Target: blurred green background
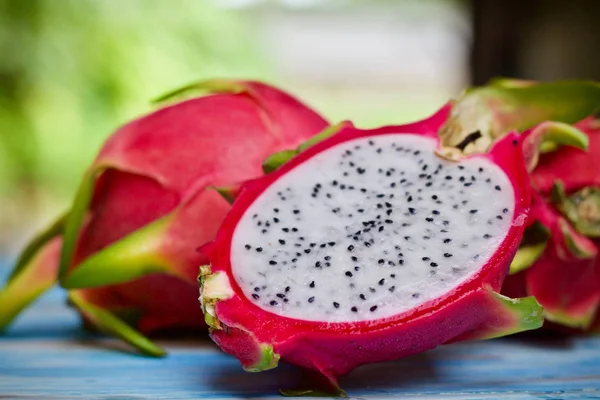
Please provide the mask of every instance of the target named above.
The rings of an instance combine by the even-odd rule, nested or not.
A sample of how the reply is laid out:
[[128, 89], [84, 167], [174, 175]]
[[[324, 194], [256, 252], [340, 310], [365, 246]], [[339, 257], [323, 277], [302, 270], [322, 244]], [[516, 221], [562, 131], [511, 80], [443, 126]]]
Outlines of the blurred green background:
[[[590, 18], [589, 27], [581, 22], [599, 2], [592, 2], [580, 13], [559, 1], [536, 2], [524, 1], [517, 6], [495, 1], [405, 0], [0, 0], [0, 203], [0, 252], [14, 253], [28, 236], [66, 207], [82, 173], [108, 135], [124, 122], [152, 110], [150, 100], [168, 91], [200, 79], [226, 77], [263, 80], [292, 92], [333, 120], [350, 119], [362, 127], [404, 122], [425, 116], [473, 81], [479, 83], [496, 74], [530, 78], [593, 77], [577, 61], [573, 48], [585, 53], [586, 47], [568, 40], [575, 30], [555, 28], [576, 26], [591, 48], [598, 44], [597, 24]], [[597, 60], [588, 52], [585, 65], [599, 71]]]

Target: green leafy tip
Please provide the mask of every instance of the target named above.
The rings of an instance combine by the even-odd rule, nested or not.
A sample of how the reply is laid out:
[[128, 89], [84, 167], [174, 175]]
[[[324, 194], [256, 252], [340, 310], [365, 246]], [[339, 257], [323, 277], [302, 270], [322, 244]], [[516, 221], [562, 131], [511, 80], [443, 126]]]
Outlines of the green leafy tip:
[[345, 126], [351, 126], [351, 122], [346, 121], [341, 122], [330, 126], [324, 130], [298, 146], [297, 150], [284, 150], [273, 154], [263, 161], [262, 168], [265, 173], [271, 173], [278, 169], [297, 155], [318, 143], [334, 135], [342, 130]]
[[121, 339], [136, 349], [142, 354], [153, 357], [163, 357], [167, 355], [166, 351], [161, 348], [113, 314], [88, 302], [75, 292], [70, 292], [69, 299], [72, 303], [85, 317], [89, 319], [94, 326], [104, 333]]
[[255, 364], [248, 366], [243, 367], [245, 371], [252, 372], [259, 372], [277, 368], [280, 357], [279, 354], [275, 353], [271, 345], [264, 344], [260, 344], [260, 351], [261, 355], [259, 359]]
[[583, 150], [587, 150], [589, 143], [589, 139], [586, 134], [574, 126], [560, 122], [546, 121], [535, 127], [532, 131], [528, 133], [523, 142], [523, 151], [525, 156], [528, 171], [533, 171], [537, 165], [540, 152], [547, 152], [555, 150], [562, 145], [578, 148]]
[[211, 79], [193, 83], [171, 91], [152, 100], [152, 104], [161, 104], [167, 102], [179, 102], [184, 100], [203, 96], [212, 93], [230, 93], [232, 94], [241, 93], [248, 90], [246, 86], [243, 82], [227, 79]]
[[490, 290], [490, 293], [504, 312], [511, 317], [512, 323], [502, 328], [491, 331], [483, 338], [488, 339], [509, 335], [516, 333], [539, 328], [543, 325], [544, 315], [543, 308], [533, 296], [521, 298], [513, 299]]
[[63, 277], [60, 281], [62, 287], [69, 289], [85, 288], [102, 286], [127, 282], [154, 273], [163, 273], [177, 276], [181, 276], [173, 262], [161, 254], [165, 235], [174, 217], [174, 212], [143, 227], [105, 248], [93, 254], [84, 260], [71, 272]]

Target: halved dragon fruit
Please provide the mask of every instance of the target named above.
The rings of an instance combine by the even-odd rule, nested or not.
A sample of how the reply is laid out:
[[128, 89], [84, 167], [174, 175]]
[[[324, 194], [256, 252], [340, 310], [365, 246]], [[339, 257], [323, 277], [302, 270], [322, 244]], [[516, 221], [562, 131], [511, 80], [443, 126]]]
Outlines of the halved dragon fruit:
[[523, 233], [530, 197], [529, 181], [517, 135], [509, 135], [497, 143], [489, 154], [458, 158], [455, 151], [439, 146], [438, 132], [449, 116], [449, 104], [428, 119], [412, 124], [363, 131], [343, 123], [334, 135], [306, 149], [272, 173], [244, 185], [212, 244], [203, 247], [212, 264], [200, 268], [201, 303], [215, 343], [238, 358], [246, 370], [258, 371], [275, 367], [279, 359], [320, 372], [337, 388], [337, 378], [362, 364], [394, 359], [458, 340], [495, 337], [541, 326], [541, 310], [534, 298], [512, 299], [497, 294]]

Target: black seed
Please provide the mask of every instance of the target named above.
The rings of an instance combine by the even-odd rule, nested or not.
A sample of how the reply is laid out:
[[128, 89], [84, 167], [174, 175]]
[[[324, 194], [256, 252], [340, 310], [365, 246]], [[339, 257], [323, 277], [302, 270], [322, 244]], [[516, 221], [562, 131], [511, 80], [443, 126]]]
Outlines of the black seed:
[[281, 221], [279, 219], [275, 217], [274, 219], [273, 217], [273, 221], [274, 223], [278, 223]]
[[353, 251], [354, 250], [354, 246], [353, 245], [349, 245], [347, 249], [349, 250], [347, 251]]
[[434, 220], [434, 219], [430, 217], [426, 217], [425, 220], [428, 222], [433, 222]]
[[266, 228], [265, 230], [264, 228], [261, 232], [262, 234], [266, 234], [267, 232]]
[[256, 250], [258, 252], [262, 252], [263, 250], [263, 248], [261, 247], [257, 247]]
[[351, 308], [351, 311], [354, 312], [358, 312], [358, 310], [356, 306], [355, 306]]
[[333, 180], [335, 181], [332, 181], [332, 185], [335, 186], [339, 185], [338, 184], [337, 180]]
[[261, 291], [260, 290], [260, 288], [258, 287], [254, 287], [254, 291], [257, 292]]
[[450, 222], [448, 220], [444, 220], [443, 223], [444, 227], [445, 226], [449, 225]]
[[375, 293], [376, 291], [376, 289], [372, 287], [369, 288], [370, 292]]
[[257, 300], [261, 297], [257, 294], [255, 293], [254, 293], [253, 292], [252, 297]]
[[359, 271], [360, 269], [360, 267], [359, 266], [355, 266], [354, 269], [355, 271]]
[[333, 306], [336, 308], [339, 308], [340, 306], [340, 304], [336, 302], [333, 302]]
[[327, 261], [331, 260], [331, 256], [326, 256], [323, 258]]
[[278, 304], [277, 301], [273, 300], [268, 303], [272, 306], [274, 306]]
[[372, 244], [368, 242], [364, 242], [364, 244], [366, 247], [370, 247], [371, 245]]
[[287, 233], [290, 231], [289, 228], [282, 228], [282, 232], [283, 231]]
[[395, 278], [397, 276], [394, 274], [390, 274], [391, 279], [392, 278]]
[[310, 247], [313, 248], [316, 246], [316, 243], [310, 243]]
[[333, 242], [328, 242], [329, 247], [330, 246], [333, 246], [337, 243]]
[[298, 229], [294, 227], [290, 230], [292, 230], [292, 232], [298, 232]]
[[315, 263], [315, 267], [317, 268], [320, 268], [322, 266], [320, 261], [318, 261]]
[[378, 265], [379, 264], [381, 265], [385, 263], [385, 260], [383, 259], [379, 259], [378, 261]]
[[391, 203], [387, 202], [385, 202], [386, 207], [391, 208], [393, 207]]
[[431, 259], [428, 257], [423, 257], [422, 260], [424, 261], [428, 261]]
[[326, 247], [326, 243], [323, 243], [318, 246], [321, 248], [325, 248]]
[[452, 178], [452, 176], [448, 176], [450, 175], [446, 176], [445, 177], [446, 180], [451, 180]]
[[286, 293], [290, 291], [291, 289], [290, 285], [289, 287], [288, 285], [285, 289], [285, 291]]
[[307, 254], [309, 254], [311, 251], [311, 249], [306, 249], [303, 251]]
[[388, 224], [392, 224], [394, 222], [392, 220], [388, 219], [387, 218], [384, 222]]
[[430, 197], [434, 200], [437, 200], [438, 198], [438, 196], [437, 195], [433, 195]]
[[501, 211], [506, 214], [509, 210], [506, 208], [505, 208]]
[[286, 243], [285, 240], [281, 239], [279, 239], [279, 243], [283, 245]]
[[351, 257], [352, 261], [356, 262], [357, 260], [358, 262], [358, 258], [354, 256]]
[[495, 190], [500, 191], [501, 191], [501, 187], [498, 185], [496, 185], [495, 188]]
[[361, 294], [359, 295], [360, 299], [365, 300], [366, 300], [366, 296], [363, 294]]
[[310, 288], [314, 288], [315, 287], [315, 283], [313, 280], [309, 285]]
[[409, 213], [414, 214], [416, 213], [416, 209], [412, 208], [408, 208]]
[[246, 244], [245, 247], [248, 251], [249, 250], [251, 249], [251, 246], [248, 244]]
[[296, 209], [294, 210], [293, 211], [294, 214], [299, 214], [300, 212], [301, 211]]
[[488, 234], [485, 234], [482, 236], [486, 239], [490, 239], [492, 236]]
[[385, 280], [383, 277], [382, 279], [378, 281], [379, 286], [380, 285], [384, 285], [385, 281]]
[[380, 232], [384, 230], [384, 226], [380, 226], [378, 230]]
[[443, 242], [447, 244], [448, 243], [450, 243], [452, 239], [448, 238], [444, 239]]
[[469, 211], [470, 214], [474, 214], [478, 212], [478, 210], [477, 209], [473, 209]]
[[504, 218], [500, 215], [498, 215], [495, 217], [499, 220], [502, 220]]
[[463, 186], [468, 187], [472, 185], [472, 182], [467, 182], [466, 184], [465, 182]]
[[269, 263], [271, 265], [277, 265], [277, 262], [273, 260], [270, 260]]
[[289, 299], [287, 298], [285, 298], [283, 299], [284, 303], [290, 302], [289, 301]]
[[374, 307], [373, 305], [370, 309], [371, 312], [374, 312], [377, 308], [376, 304]]
[[326, 267], [330, 267], [331, 265], [331, 263], [329, 262], [327, 262], [325, 263]]
[[277, 296], [277, 297], [282, 299], [285, 298], [285, 294], [281, 293], [279, 293], [275, 295]]
[[432, 267], [436, 267], [439, 265], [437, 263], [433, 262], [431, 262], [430, 265]]
[[408, 202], [412, 202], [413, 201], [413, 197], [411, 196], [410, 195], [407, 199]]
[[352, 272], [348, 271], [346, 271], [345, 274], [346, 276], [351, 277], [353, 276]]
[[435, 215], [439, 215], [441, 213], [437, 210], [434, 210], [431, 212]]
[[414, 298], [419, 298], [420, 296], [420, 294], [418, 293], [413, 293], [412, 296]]
[[314, 295], [312, 298], [311, 296], [308, 300], [309, 303], [313, 303], [315, 299]]
[[444, 257], [448, 258], [453, 256], [452, 255], [451, 253], [450, 253], [444, 253]]
[[481, 173], [485, 170], [481, 167], [479, 167], [478, 171]]
[[362, 174], [366, 172], [367, 171], [363, 168], [359, 168], [361, 167], [357, 168], [357, 170], [358, 174]]

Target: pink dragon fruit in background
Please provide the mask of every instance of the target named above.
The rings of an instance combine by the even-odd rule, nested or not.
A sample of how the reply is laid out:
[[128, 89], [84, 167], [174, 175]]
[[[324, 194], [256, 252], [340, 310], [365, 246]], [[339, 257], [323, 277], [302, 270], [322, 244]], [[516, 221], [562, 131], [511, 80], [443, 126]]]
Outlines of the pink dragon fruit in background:
[[286, 93], [258, 82], [212, 80], [169, 94], [168, 101], [204, 90], [217, 92], [209, 96], [182, 100], [127, 124], [110, 137], [86, 173], [70, 210], [53, 226], [33, 241], [24, 252], [6, 286], [0, 293], [0, 329], [6, 327], [16, 315], [56, 281], [58, 275], [62, 287], [69, 289], [69, 299], [87, 323], [98, 329], [122, 338], [146, 354], [163, 355], [164, 351], [143, 336], [160, 330], [173, 328], [192, 329], [205, 328], [204, 320], [197, 302], [197, 268], [208, 260], [195, 249], [212, 239], [230, 207], [215, 188], [222, 192], [241, 181], [261, 175], [261, 162], [271, 153], [297, 146], [328, 126], [324, 119]]
[[584, 330], [598, 329], [594, 324], [600, 305], [600, 261], [598, 253], [600, 229], [600, 124], [593, 119], [588, 119], [576, 125], [585, 133], [588, 144], [587, 151], [575, 148], [562, 147], [540, 156], [539, 161], [530, 173], [532, 185], [537, 192], [533, 202], [530, 223], [531, 227], [527, 230], [526, 239], [512, 267], [512, 275], [505, 284], [504, 293], [534, 295], [544, 307], [546, 319], [558, 325]]
[[544, 308], [544, 316], [554, 324], [583, 330], [598, 329], [599, 321], [595, 323], [600, 305], [600, 261], [597, 257], [600, 233], [600, 123], [591, 116], [600, 110], [600, 84], [594, 82], [570, 81], [545, 83], [500, 79], [486, 87], [470, 89], [461, 97], [454, 108], [456, 118], [441, 131], [443, 142], [448, 145], [457, 144], [469, 130], [460, 130], [465, 126], [478, 130], [482, 137], [463, 148], [470, 153], [486, 151], [493, 142], [504, 135], [508, 126], [524, 132], [523, 147], [533, 188], [532, 209], [523, 241], [511, 266], [511, 275], [506, 281], [502, 292], [510, 296], [534, 295]]
[[445, 107], [428, 119], [413, 124], [361, 131], [348, 123], [340, 125], [332, 136], [306, 147], [272, 173], [244, 184], [213, 242], [203, 247], [211, 262], [200, 270], [201, 301], [213, 340], [225, 351], [237, 357], [247, 371], [259, 371], [275, 367], [280, 359], [323, 374], [338, 392], [337, 379], [359, 365], [396, 359], [454, 341], [495, 337], [541, 326], [542, 312], [534, 298], [512, 299], [497, 294], [522, 237], [530, 199], [529, 180], [517, 135], [511, 134], [498, 141], [488, 154], [462, 157], [453, 150], [439, 147], [438, 131], [448, 120], [450, 106]]

